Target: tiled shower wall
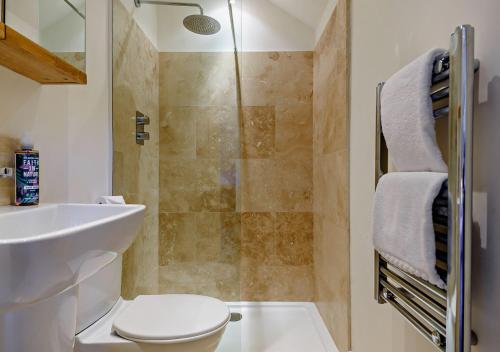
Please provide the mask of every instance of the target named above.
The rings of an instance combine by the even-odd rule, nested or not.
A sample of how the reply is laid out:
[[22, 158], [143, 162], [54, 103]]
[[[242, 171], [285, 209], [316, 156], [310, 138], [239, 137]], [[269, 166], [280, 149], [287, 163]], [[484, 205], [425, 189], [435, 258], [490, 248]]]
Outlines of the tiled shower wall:
[[[145, 204], [147, 208], [145, 218], [136, 241], [124, 255], [123, 264], [122, 296], [129, 298], [142, 294], [158, 293], [158, 231], [159, 177], [158, 164], [159, 160], [158, 121], [158, 103], [159, 81], [158, 53], [119, 0], [113, 0], [113, 143], [114, 147], [113, 162], [113, 193], [123, 195], [128, 203]], [[135, 121], [136, 109], [150, 117], [151, 125], [146, 128], [151, 131], [151, 140], [140, 146], [135, 142]]]
[[[313, 266], [312, 163], [312, 98], [313, 56], [311, 52], [263, 52], [259, 53], [244, 53], [241, 58], [241, 82], [238, 81], [235, 58], [232, 53], [160, 53], [160, 225], [159, 254], [160, 274], [159, 283], [161, 292], [188, 292], [205, 294], [228, 300], [312, 300], [314, 292]], [[237, 92], [241, 86], [241, 103]]]
[[349, 0], [339, 0], [332, 16], [315, 50], [314, 69], [314, 260], [316, 287], [316, 303], [321, 314], [340, 351], [348, 351], [350, 347], [350, 260], [348, 198], [349, 153], [348, 146], [348, 84], [349, 80], [348, 51], [348, 36]]
[[[167, 292], [198, 293], [230, 300], [314, 300], [340, 349], [347, 350], [349, 342], [349, 254], [347, 200], [347, 4], [341, 0], [315, 52], [254, 52], [241, 54], [239, 82], [233, 53], [158, 53], [122, 6], [115, 0], [114, 29], [114, 193], [126, 195], [127, 201], [144, 203], [149, 207], [146, 221], [138, 239], [125, 256], [123, 293], [126, 298], [146, 293]], [[132, 119], [137, 108], [152, 118], [150, 129], [152, 140], [142, 147], [136, 146], [133, 136], [135, 126]]]
[[[15, 152], [19, 147], [19, 141], [13, 138], [1, 135], [0, 136], [0, 167], [14, 167], [14, 156]], [[14, 180], [11, 178], [0, 178], [0, 206], [13, 204], [12, 203], [14, 196]]]

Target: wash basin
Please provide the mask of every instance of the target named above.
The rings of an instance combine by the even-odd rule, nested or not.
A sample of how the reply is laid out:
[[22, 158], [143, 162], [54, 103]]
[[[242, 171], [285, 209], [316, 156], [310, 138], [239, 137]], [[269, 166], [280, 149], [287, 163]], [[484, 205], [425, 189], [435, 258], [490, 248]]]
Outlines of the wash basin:
[[0, 313], [38, 302], [58, 294], [76, 285], [123, 253], [131, 244], [137, 233], [143, 219], [145, 209], [144, 205], [93, 205], [71, 204], [50, 204], [34, 207], [0, 207]]

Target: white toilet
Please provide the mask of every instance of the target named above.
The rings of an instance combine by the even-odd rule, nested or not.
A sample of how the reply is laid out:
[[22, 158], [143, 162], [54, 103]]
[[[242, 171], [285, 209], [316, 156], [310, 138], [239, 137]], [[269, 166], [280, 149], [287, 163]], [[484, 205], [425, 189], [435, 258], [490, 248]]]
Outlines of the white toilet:
[[75, 352], [214, 352], [219, 344], [231, 315], [226, 303], [210, 297], [184, 294], [150, 295], [140, 296], [132, 301], [125, 301], [120, 297], [121, 283], [121, 257], [82, 283], [79, 288], [78, 319]]

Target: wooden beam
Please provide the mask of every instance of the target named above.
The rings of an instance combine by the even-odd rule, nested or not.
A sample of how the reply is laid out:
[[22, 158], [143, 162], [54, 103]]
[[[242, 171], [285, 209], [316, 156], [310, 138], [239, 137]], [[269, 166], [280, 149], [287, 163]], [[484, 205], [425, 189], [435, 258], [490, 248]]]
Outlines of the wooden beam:
[[[0, 65], [4, 66], [17, 73], [43, 84], [87, 84], [87, 78], [86, 74], [26, 37], [2, 23], [0, 27]], [[2, 28], [4, 33], [4, 39], [1, 38]]]

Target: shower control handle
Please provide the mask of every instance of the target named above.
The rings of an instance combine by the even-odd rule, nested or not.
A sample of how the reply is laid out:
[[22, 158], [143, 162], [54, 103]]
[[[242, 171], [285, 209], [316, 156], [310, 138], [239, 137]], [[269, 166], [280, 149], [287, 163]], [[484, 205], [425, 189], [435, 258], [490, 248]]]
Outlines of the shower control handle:
[[144, 145], [144, 141], [149, 140], [150, 140], [150, 133], [145, 131], [145, 126], [150, 124], [150, 118], [141, 112], [140, 111], [136, 111], [135, 121], [136, 129], [135, 137], [137, 145]]
[[150, 140], [150, 134], [147, 132], [137, 132], [136, 135], [136, 140], [141, 141]]
[[136, 125], [149, 125], [150, 123], [150, 118], [146, 116], [137, 116], [136, 119]]

